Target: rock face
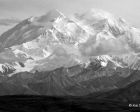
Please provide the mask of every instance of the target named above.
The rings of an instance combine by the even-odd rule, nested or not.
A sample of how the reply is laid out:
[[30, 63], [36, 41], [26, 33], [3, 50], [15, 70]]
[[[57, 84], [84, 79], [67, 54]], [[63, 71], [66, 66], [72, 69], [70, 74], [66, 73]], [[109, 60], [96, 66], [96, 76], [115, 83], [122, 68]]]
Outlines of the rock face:
[[140, 101], [140, 97], [139, 93], [140, 93], [139, 87], [140, 89], [139, 83], [140, 85], [140, 81], [135, 81], [137, 82], [134, 82], [131, 84], [123, 88], [110, 91], [105, 93], [101, 92], [100, 93], [92, 94], [88, 95], [89, 97], [98, 99], [102, 100], [100, 99], [105, 99], [115, 101], [119, 101], [124, 103], [125, 102], [129, 103], [132, 102], [138, 103]]
[[[83, 68], [79, 65], [67, 68], [62, 67], [51, 71], [40, 72], [36, 71], [35, 73], [26, 72], [22, 72], [15, 74], [14, 75], [10, 77], [2, 76], [0, 81], [2, 91], [1, 89], [0, 95], [22, 94], [46, 95], [59, 96], [65, 95], [80, 96], [101, 92], [105, 92], [116, 89], [124, 87], [140, 79], [139, 72], [140, 71], [135, 71], [127, 77], [122, 77], [119, 72], [118, 74], [115, 70], [114, 73], [112, 70], [108, 71], [107, 71], [99, 65], [97, 67], [97, 64], [91, 63], [89, 67], [87, 68]], [[108, 75], [111, 74], [113, 75]]]
[[[126, 86], [134, 81], [139, 80], [139, 74], [133, 76], [133, 72], [137, 70], [138, 73], [139, 69], [139, 57], [140, 47], [139, 49], [140, 32], [139, 30], [129, 25], [125, 20], [121, 18], [117, 20], [108, 13], [106, 12], [94, 10], [93, 9], [83, 14], [78, 14], [72, 17], [71, 19], [66, 16], [57, 10], [51, 10], [46, 14], [40, 17], [32, 17], [25, 20], [20, 23], [0, 36], [0, 80], [2, 88], [7, 88], [5, 92], [1, 93], [0, 94], [13, 94], [24, 93], [22, 89], [21, 90], [18, 88], [23, 88], [25, 91], [25, 93], [49, 95], [76, 95], [78, 96], [90, 94], [90, 93], [100, 91], [106, 91]], [[13, 88], [13, 90], [7, 89], [9, 88]], [[18, 89], [19, 91], [12, 91]]]

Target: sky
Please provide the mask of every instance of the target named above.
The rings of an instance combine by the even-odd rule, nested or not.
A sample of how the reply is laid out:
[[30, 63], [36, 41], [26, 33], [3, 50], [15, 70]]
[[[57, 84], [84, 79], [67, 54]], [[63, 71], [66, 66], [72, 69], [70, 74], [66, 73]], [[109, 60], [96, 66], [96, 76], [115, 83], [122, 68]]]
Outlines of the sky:
[[101, 9], [108, 12], [112, 14], [123, 18], [133, 26], [139, 28], [140, 28], [140, 12], [139, 14], [140, 6], [140, 0], [0, 0], [0, 35], [4, 32], [11, 28], [20, 21], [30, 17], [33, 16], [40, 16], [44, 14], [48, 11], [52, 9], [56, 9], [68, 16], [72, 15], [72, 14], [85, 12], [90, 9], [93, 8], [97, 9]]

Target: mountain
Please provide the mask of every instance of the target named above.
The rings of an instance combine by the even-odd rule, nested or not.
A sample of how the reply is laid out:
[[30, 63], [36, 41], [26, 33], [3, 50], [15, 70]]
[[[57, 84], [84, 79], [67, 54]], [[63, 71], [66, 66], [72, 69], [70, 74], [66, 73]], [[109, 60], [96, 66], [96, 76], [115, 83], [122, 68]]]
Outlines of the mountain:
[[[88, 68], [84, 68], [84, 69], [80, 66], [79, 65], [71, 67], [67, 69], [63, 67], [56, 69], [52, 71], [40, 72], [36, 71], [35, 73], [24, 72], [15, 74], [14, 75], [10, 77], [6, 77], [6, 76], [1, 78], [1, 90], [0, 95], [22, 94], [28, 95], [29, 94], [37, 95], [66, 96], [84, 96], [89, 94], [101, 92], [105, 92], [116, 89], [122, 88], [140, 79], [140, 76], [138, 75], [139, 71], [135, 71], [127, 77], [121, 77], [118, 73], [114, 71], [111, 76], [108, 76], [109, 73], [103, 69], [98, 65], [92, 62]], [[98, 69], [102, 69], [103, 70], [99, 72], [101, 73], [96, 73], [95, 70], [100, 70]]]
[[24, 94], [49, 95], [65, 95], [80, 96], [87, 95], [94, 92], [103, 91], [108, 91], [110, 90], [124, 87], [133, 82], [139, 79], [139, 74], [134, 72], [139, 70], [139, 59], [140, 31], [134, 27], [133, 27], [122, 18], [116, 19], [110, 14], [106, 12], [92, 9], [82, 14], [76, 14], [71, 18], [69, 18], [57, 10], [52, 10], [48, 12], [44, 15], [40, 17], [31, 17], [25, 20], [18, 24], [14, 27], [1, 35], [0, 38], [0, 82], [2, 90], [1, 89], [0, 95], [11, 94]]
[[89, 99], [95, 99], [93, 98], [98, 99], [105, 99], [103, 100], [107, 99], [105, 100], [119, 101], [125, 103], [133, 103], [131, 102], [135, 103], [133, 102], [137, 103], [136, 102], [138, 103], [140, 101], [140, 97], [139, 93], [140, 95], [139, 86], [140, 82], [139, 80], [137, 81], [132, 83], [123, 88], [119, 89], [112, 90], [107, 92], [98, 92], [94, 94], [95, 93], [87, 95], [86, 97]]
[[139, 110], [140, 92], [140, 81], [136, 81], [123, 88], [109, 91], [110, 92], [100, 92], [92, 93], [88, 95], [78, 97], [74, 96], [57, 96], [37, 95], [10, 95], [0, 96], [0, 103], [1, 105], [0, 110], [3, 111], [26, 111], [31, 111], [35, 112], [42, 111], [67, 111], [71, 112], [84, 111], [109, 111], [117, 111], [130, 112], [134, 111]]

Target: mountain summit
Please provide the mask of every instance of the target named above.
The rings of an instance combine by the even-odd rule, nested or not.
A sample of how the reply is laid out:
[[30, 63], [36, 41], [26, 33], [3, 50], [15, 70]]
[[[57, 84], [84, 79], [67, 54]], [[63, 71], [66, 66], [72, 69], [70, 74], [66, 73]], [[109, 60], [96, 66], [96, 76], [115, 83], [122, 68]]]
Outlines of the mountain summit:
[[[91, 9], [85, 13], [78, 16], [74, 16], [74, 19], [70, 19], [63, 14], [57, 10], [52, 10], [40, 17], [32, 17], [23, 21], [17, 25], [13, 28], [1, 35], [0, 39], [1, 45], [0, 43], [1, 48], [1, 60], [2, 64], [7, 63], [7, 59], [9, 60], [8, 63], [16, 63], [21, 62], [25, 66], [19, 69], [23, 69], [22, 70], [29, 66], [33, 69], [46, 65], [51, 65], [50, 70], [64, 66], [72, 66], [79, 63], [89, 63], [90, 58], [106, 57], [107, 59], [108, 55], [113, 62], [113, 58], [109, 56], [117, 55], [122, 58], [129, 54], [129, 56], [133, 54], [139, 53], [139, 30], [135, 28], [131, 27], [127, 25], [125, 20], [123, 19], [116, 20], [112, 15], [107, 12]], [[26, 65], [24, 64], [29, 62], [34, 65], [30, 65], [28, 64]], [[7, 55], [5, 60], [2, 55]], [[55, 63], [55, 65], [48, 64], [48, 63]], [[14, 65], [20, 66], [18, 63]], [[121, 66], [123, 65], [116, 62]], [[57, 62], [54, 62], [54, 60], [57, 60]], [[15, 67], [12, 65], [14, 70]], [[45, 67], [46, 69], [50, 67]], [[10, 55], [13, 55], [12, 58]], [[9, 54], [10, 57], [7, 56]], [[18, 55], [22, 55], [19, 57]], [[108, 62], [103, 62], [106, 63]]]
[[[35, 81], [34, 77], [39, 73], [46, 74], [49, 72], [55, 75], [49, 76], [51, 75], [45, 76], [46, 77], [50, 77], [46, 80], [51, 80], [51, 78], [58, 83], [59, 78], [68, 82], [66, 85], [70, 85], [79, 84], [87, 81], [96, 79], [100, 82], [99, 80], [103, 81], [100, 86], [106, 84], [106, 80], [110, 81], [108, 89], [117, 87], [113, 86], [109, 86], [115, 83], [130, 75], [133, 70], [139, 69], [139, 57], [140, 47], [139, 49], [140, 41], [140, 31], [137, 29], [131, 26], [123, 19], [115, 19], [112, 15], [107, 12], [93, 9], [82, 14], [77, 14], [70, 18], [69, 18], [57, 10], [52, 10], [40, 17], [31, 17], [23, 21], [11, 29], [4, 33], [0, 37], [0, 67], [1, 77], [4, 77], [2, 81], [8, 78], [12, 78], [17, 76], [17, 74], [21, 74], [22, 79], [26, 79], [30, 78]], [[59, 71], [59, 75], [55, 72]], [[102, 80], [102, 77], [107, 77], [105, 78]], [[112, 82], [112, 79], [116, 81]]]

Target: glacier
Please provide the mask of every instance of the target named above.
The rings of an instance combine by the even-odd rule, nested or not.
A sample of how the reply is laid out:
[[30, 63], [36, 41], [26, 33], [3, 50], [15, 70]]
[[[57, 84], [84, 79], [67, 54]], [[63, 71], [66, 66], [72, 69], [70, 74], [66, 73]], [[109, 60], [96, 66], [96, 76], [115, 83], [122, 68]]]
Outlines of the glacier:
[[[139, 58], [138, 53], [139, 55], [139, 47], [140, 33], [139, 29], [133, 27], [128, 24], [125, 20], [121, 18], [117, 19], [107, 12], [92, 9], [87, 12], [83, 14], [75, 15], [71, 18], [69, 18], [57, 10], [53, 10], [48, 12], [47, 14], [40, 17], [32, 17], [25, 20], [13, 28], [15, 29], [10, 36], [6, 37], [7, 39], [2, 40], [1, 46], [1, 50], [0, 57], [1, 55], [0, 61], [2, 62], [0, 68], [1, 73], [5, 72], [2, 66], [6, 66], [10, 69], [14, 69], [14, 72], [5, 75], [11, 76], [17, 73], [24, 72], [29, 72], [33, 73], [37, 70], [38, 71], [50, 71], [62, 67], [68, 68], [76, 65], [80, 65], [86, 67], [95, 60], [99, 60], [102, 67], [105, 68], [117, 70], [116, 68], [122, 68], [120, 69], [130, 68], [137, 69]], [[8, 52], [4, 49], [9, 49], [10, 52], [14, 54], [13, 60], [9, 55], [8, 57], [9, 61], [4, 60], [4, 56], [1, 54], [5, 54]], [[22, 61], [24, 67], [17, 63]], [[109, 63], [115, 67], [109, 67]], [[11, 62], [16, 64], [11, 66]], [[18, 36], [14, 35], [16, 31]], [[0, 39], [2, 39], [3, 34]], [[24, 38], [25, 34], [27, 36]], [[135, 60], [130, 60], [133, 58]]]

